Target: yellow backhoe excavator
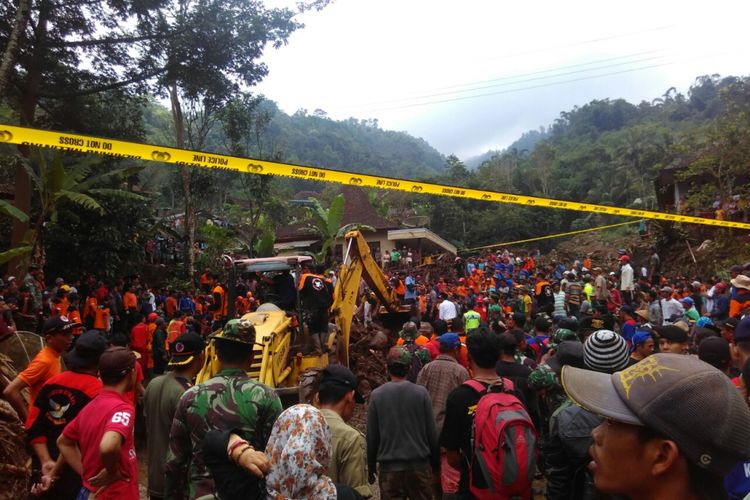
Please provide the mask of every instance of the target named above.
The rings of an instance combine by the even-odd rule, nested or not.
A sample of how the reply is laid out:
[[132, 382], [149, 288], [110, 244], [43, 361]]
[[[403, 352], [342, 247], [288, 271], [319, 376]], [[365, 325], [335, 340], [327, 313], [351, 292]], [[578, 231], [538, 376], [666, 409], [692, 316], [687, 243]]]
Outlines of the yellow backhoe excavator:
[[[225, 256], [225, 266], [228, 271], [230, 317], [234, 317], [233, 309], [236, 293], [234, 289], [237, 273], [257, 273], [262, 276], [271, 273], [290, 273], [293, 277], [296, 296], [295, 311], [283, 310], [275, 304], [280, 302], [277, 296], [272, 295], [256, 311], [243, 315], [242, 319], [252, 322], [256, 331], [255, 355], [249, 375], [277, 391], [288, 402], [297, 396], [300, 377], [309, 369], [322, 368], [329, 364], [329, 354], [303, 354], [306, 326], [301, 322], [302, 314], [298, 286], [303, 267], [312, 264], [312, 257], [298, 255], [267, 258], [234, 260]], [[349, 341], [353, 316], [356, 310], [361, 280], [365, 282], [381, 304], [381, 314], [397, 315], [398, 319], [408, 319], [409, 307], [400, 305], [386, 277], [372, 256], [366, 241], [359, 231], [351, 231], [345, 235], [344, 259], [338, 274], [331, 311], [336, 328], [336, 333], [328, 336], [328, 351], [337, 353], [338, 362], [348, 367]], [[207, 380], [218, 372], [218, 361], [216, 357], [213, 342], [209, 342], [203, 367], [197, 377], [197, 383]]]

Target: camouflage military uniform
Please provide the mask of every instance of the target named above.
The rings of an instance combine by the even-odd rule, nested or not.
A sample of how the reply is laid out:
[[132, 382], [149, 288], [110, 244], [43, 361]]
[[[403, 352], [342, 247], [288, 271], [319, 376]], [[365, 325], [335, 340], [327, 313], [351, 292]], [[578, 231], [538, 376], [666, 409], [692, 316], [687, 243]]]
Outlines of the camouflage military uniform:
[[[556, 388], [561, 390], [558, 378], [554, 371], [544, 362], [534, 369], [528, 378], [528, 383], [530, 388], [535, 390], [552, 389]], [[569, 340], [578, 340], [577, 334], [571, 330], [563, 328], [559, 328], [552, 333], [549, 338], [548, 345], [549, 349], [556, 350], [561, 342]]]
[[[204, 460], [201, 448], [202, 441], [208, 431], [213, 429], [226, 430], [234, 429], [257, 450], [265, 450], [273, 425], [282, 410], [281, 402], [273, 390], [248, 376], [242, 369], [223, 369], [214, 377], [187, 390], [180, 400], [174, 418], [170, 434], [170, 448], [167, 456], [165, 497], [173, 499], [196, 498], [215, 494], [215, 486]], [[254, 342], [254, 328], [251, 338], [243, 339], [241, 329], [246, 322], [231, 320], [226, 325], [223, 332], [218, 338], [245, 343]]]
[[[546, 417], [549, 417], [567, 398], [557, 375], [547, 363], [542, 363], [528, 376], [528, 384], [531, 389], [538, 390], [544, 390], [544, 394], [543, 398]], [[556, 350], [560, 343], [564, 341], [569, 341], [578, 340], [577, 334], [571, 330], [563, 328], [559, 328], [550, 335], [548, 345], [550, 349]]]
[[542, 363], [535, 368], [528, 378], [528, 384], [530, 388], [536, 390], [549, 389], [555, 386], [559, 386], [559, 381], [557, 376], [553, 370], [545, 363]]
[[23, 285], [28, 288], [29, 293], [32, 300], [32, 305], [34, 312], [36, 312], [42, 309], [43, 303], [42, 305], [43, 299], [42, 292], [39, 288], [38, 283], [35, 277], [32, 274], [28, 273], [24, 276]]

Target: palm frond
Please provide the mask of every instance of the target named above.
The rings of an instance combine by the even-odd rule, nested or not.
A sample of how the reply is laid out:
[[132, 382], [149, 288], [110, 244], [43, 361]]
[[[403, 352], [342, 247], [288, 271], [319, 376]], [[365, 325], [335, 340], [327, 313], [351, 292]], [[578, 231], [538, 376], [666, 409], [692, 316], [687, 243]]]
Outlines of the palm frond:
[[0, 213], [3, 213], [18, 220], [22, 222], [28, 222], [29, 216], [25, 213], [10, 203], [4, 200], [0, 200]]
[[376, 232], [376, 229], [373, 227], [368, 225], [357, 223], [350, 223], [340, 227], [336, 235], [336, 238], [342, 238], [350, 231], [356, 230], [363, 231]]
[[105, 212], [104, 208], [100, 205], [98, 201], [86, 194], [67, 190], [61, 190], [56, 194], [57, 199], [66, 199], [85, 208], [96, 211], [103, 215]]
[[15, 258], [26, 254], [32, 251], [32, 246], [20, 246], [22, 247], [17, 247], [4, 252], [0, 252], [0, 265], [4, 264]]
[[106, 196], [118, 198], [126, 200], [139, 201], [145, 201], [148, 199], [141, 195], [128, 191], [120, 189], [102, 188], [96, 188], [92, 189], [89, 189], [87, 193]]
[[126, 179], [141, 172], [144, 167], [136, 166], [134, 167], [128, 167], [110, 170], [89, 177], [79, 185], [79, 190], [84, 191], [95, 185], [103, 181], [111, 179]]

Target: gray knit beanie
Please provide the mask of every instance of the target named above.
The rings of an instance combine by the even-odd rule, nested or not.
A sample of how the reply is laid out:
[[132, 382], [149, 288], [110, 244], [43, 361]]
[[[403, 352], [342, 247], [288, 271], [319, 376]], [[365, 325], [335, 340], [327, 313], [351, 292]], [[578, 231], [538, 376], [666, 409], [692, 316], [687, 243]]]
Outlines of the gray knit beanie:
[[586, 368], [596, 371], [610, 374], [623, 369], [627, 367], [629, 359], [629, 349], [627, 343], [623, 337], [613, 331], [607, 330], [598, 330], [589, 336], [586, 340], [583, 346], [583, 357]]

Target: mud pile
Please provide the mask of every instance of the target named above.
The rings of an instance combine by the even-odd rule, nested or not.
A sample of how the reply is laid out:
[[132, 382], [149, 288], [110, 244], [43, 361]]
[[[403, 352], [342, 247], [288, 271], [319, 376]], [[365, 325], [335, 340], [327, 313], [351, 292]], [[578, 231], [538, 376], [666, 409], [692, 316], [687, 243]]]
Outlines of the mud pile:
[[359, 384], [359, 391], [365, 399], [365, 403], [356, 406], [353, 418], [350, 424], [365, 433], [366, 428], [366, 420], [367, 410], [370, 394], [374, 389], [388, 381], [386, 369], [385, 357], [388, 350], [393, 343], [390, 336], [391, 332], [376, 324], [366, 326], [359, 323], [352, 323], [350, 342], [350, 368], [356, 376]]

